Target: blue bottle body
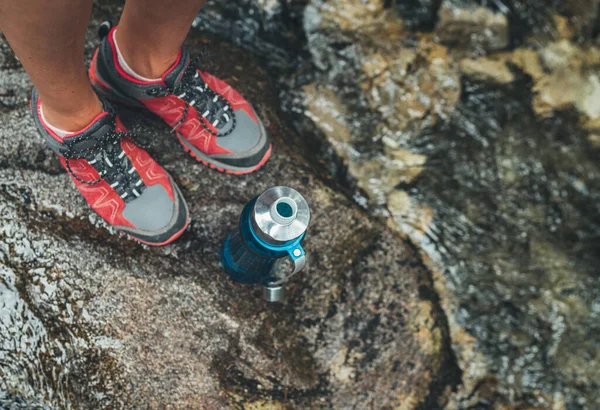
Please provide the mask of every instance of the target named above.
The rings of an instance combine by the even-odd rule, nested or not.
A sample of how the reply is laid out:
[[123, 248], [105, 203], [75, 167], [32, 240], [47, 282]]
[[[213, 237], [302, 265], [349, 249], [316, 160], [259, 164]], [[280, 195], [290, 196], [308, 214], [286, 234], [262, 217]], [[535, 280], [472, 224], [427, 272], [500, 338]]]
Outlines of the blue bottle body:
[[[222, 252], [222, 263], [226, 272], [235, 280], [244, 283], [252, 284], [263, 283], [272, 273], [275, 261], [280, 258], [289, 256], [295, 259], [300, 255], [292, 255], [292, 250], [302, 249], [300, 244], [305, 237], [305, 233], [293, 240], [280, 244], [269, 243], [257, 236], [251, 222], [251, 213], [257, 198], [253, 198], [244, 208], [240, 217], [239, 230], [227, 236]], [[305, 255], [303, 249], [301, 256]]]

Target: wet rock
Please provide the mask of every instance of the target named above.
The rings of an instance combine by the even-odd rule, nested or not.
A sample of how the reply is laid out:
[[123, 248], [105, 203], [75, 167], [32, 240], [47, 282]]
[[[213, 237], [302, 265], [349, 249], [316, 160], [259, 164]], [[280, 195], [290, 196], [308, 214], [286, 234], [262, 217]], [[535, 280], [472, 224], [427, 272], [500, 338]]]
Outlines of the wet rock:
[[[409, 196], [403, 193], [390, 195], [389, 207], [401, 228], [444, 269], [445, 278], [437, 289], [442, 294], [443, 282], [453, 295], [449, 297], [448, 314], [467, 326], [467, 330], [483, 350], [485, 358], [469, 347], [474, 343], [451, 325], [459, 357], [469, 357], [470, 363], [463, 363], [465, 388], [471, 383], [470, 376], [476, 374], [482, 384], [486, 372], [496, 380], [495, 403], [510, 402], [506, 397], [521, 389], [539, 389], [535, 401], [559, 408], [565, 403], [574, 408], [594, 408], [598, 399], [587, 383], [595, 377], [595, 366], [570, 365], [580, 357], [579, 349], [598, 349], [598, 341], [570, 343], [565, 338], [568, 332], [586, 332], [595, 320], [594, 297], [583, 286], [589, 286], [596, 261], [583, 262], [561, 238], [567, 232], [597, 231], [598, 214], [590, 204], [596, 200], [589, 187], [598, 185], [598, 169], [587, 147], [585, 131], [580, 129], [577, 115], [554, 113], [552, 120], [542, 120], [531, 110], [531, 89], [519, 92], [527, 83], [522, 80], [497, 87], [490, 83], [468, 82], [454, 120], [438, 134], [440, 151], [430, 157]], [[489, 393], [471, 391], [471, 398], [478, 397], [472, 405], [489, 398]], [[431, 208], [434, 216], [427, 224], [419, 224], [426, 208]], [[586, 177], [573, 179], [574, 168], [580, 169]], [[464, 302], [456, 305], [457, 298], [480, 306], [470, 307]], [[544, 278], [530, 282], [534, 271]], [[564, 302], [559, 295], [570, 295], [572, 302]], [[557, 346], [572, 346], [572, 354]], [[496, 344], [486, 346], [485, 340], [494, 339]], [[583, 224], [570, 219], [575, 213]], [[464, 258], [473, 251], [481, 256]], [[549, 358], [545, 368], [537, 364]], [[560, 196], [560, 190], [573, 193]], [[436, 145], [435, 140], [427, 139], [427, 143]], [[492, 162], [500, 165], [494, 172]], [[451, 165], [450, 173], [443, 164]], [[503, 153], [495, 151], [502, 145]], [[477, 238], [469, 244], [468, 237]], [[569, 134], [568, 142], [561, 138]], [[532, 320], [538, 324], [524, 324]]]
[[[194, 162], [181, 149], [166, 127], [156, 120], [125, 113], [123, 118], [132, 129], [142, 132], [142, 140], [152, 155], [172, 173], [188, 200], [193, 221], [189, 230], [174, 244], [161, 248], [148, 248], [114, 235], [104, 222], [94, 216], [37, 134], [24, 103], [0, 112], [0, 300], [0, 408], [217, 408], [260, 407], [269, 408], [440, 408], [461, 378], [450, 347], [447, 323], [435, 294], [429, 273], [416, 253], [391, 230], [381, 226], [345, 197], [329, 188], [293, 147], [294, 134], [280, 118], [273, 86], [257, 59], [233, 46], [203, 34], [189, 39], [192, 50], [198, 53], [207, 37], [216, 51], [213, 70], [253, 101], [274, 140], [274, 156], [258, 174], [236, 178], [216, 173]], [[219, 251], [223, 238], [234, 228], [243, 205], [256, 193], [278, 183], [299, 188], [311, 205], [313, 220], [306, 246], [310, 266], [290, 284], [288, 300], [282, 305], [268, 305], [260, 300], [258, 290], [230, 282], [221, 272]], [[19, 67], [0, 72], [18, 80], [9, 82], [19, 96], [30, 88], [25, 75]], [[98, 8], [89, 31], [96, 31], [100, 16], [116, 12], [110, 4]]]
[[580, 112], [582, 125], [589, 130], [597, 130], [600, 119], [600, 106], [597, 102], [600, 97], [600, 83], [596, 72], [600, 64], [600, 51], [597, 47], [578, 46], [566, 40], [552, 42], [536, 50], [528, 48], [520, 48], [511, 53], [502, 53], [477, 59], [463, 59], [460, 63], [460, 70], [462, 75], [471, 79], [502, 84], [508, 84], [518, 80], [514, 73], [514, 67], [527, 74], [533, 81], [533, 95], [532, 108], [540, 117], [552, 117], [556, 112], [574, 109]]
[[431, 229], [434, 217], [432, 209], [423, 206], [406, 192], [401, 190], [395, 190], [389, 194], [387, 201], [387, 208], [389, 209], [391, 218], [388, 225], [402, 232], [417, 243], [423, 242], [426, 238]]
[[413, 30], [426, 31], [431, 31], [434, 27], [437, 20], [437, 12], [442, 2], [438, 0], [396, 0], [398, 1], [392, 2], [401, 16], [407, 27]]
[[[597, 134], [595, 84], [597, 65], [596, 48], [553, 39], [576, 37], [572, 18], [558, 18], [552, 6], [531, 20], [540, 25], [521, 39], [545, 29], [550, 35], [536, 37], [539, 46], [508, 51], [510, 22], [529, 17], [519, 2], [507, 2], [509, 12], [498, 7], [477, 11], [503, 21], [496, 43], [477, 36], [441, 46], [432, 35], [406, 31], [404, 23], [373, 3], [363, 8], [365, 27], [357, 3], [336, 2], [337, 13], [315, 0], [307, 8], [305, 22], [308, 44], [318, 71], [292, 102], [305, 103], [288, 111], [307, 120], [297, 122], [304, 132], [322, 136], [323, 152], [333, 151], [348, 172], [343, 177], [361, 191], [353, 197], [390, 226], [411, 238], [440, 272], [434, 278], [450, 321], [452, 338], [463, 373], [463, 390], [455, 398], [455, 408], [486, 406], [493, 402], [497, 408], [526, 406], [593, 408], [598, 399], [592, 387], [594, 363], [580, 371], [569, 365], [562, 368], [560, 363], [574, 363], [579, 356], [555, 347], [564, 343], [565, 326], [575, 333], [594, 325], [593, 299], [580, 283], [589, 283], [595, 258], [583, 239], [576, 242], [588, 250], [584, 264], [560, 235], [588, 236], [598, 229], [593, 187], [598, 183], [598, 168], [590, 158], [590, 130]], [[552, 279], [527, 286], [532, 271], [551, 275], [555, 270], [540, 261], [545, 257], [564, 269], [564, 277], [577, 276], [578, 284], [566, 279], [566, 293], [578, 295], [584, 302], [576, 308], [556, 311], [553, 295], [536, 304], [537, 294], [557, 295]], [[394, 150], [420, 159], [407, 168], [392, 159]], [[464, 3], [451, 3], [446, 10], [477, 10]], [[553, 243], [533, 252], [534, 237]], [[582, 224], [563, 219], [573, 211], [581, 217]], [[587, 348], [597, 350], [597, 337]], [[563, 25], [558, 34], [552, 24]], [[341, 167], [331, 165], [332, 175]], [[490, 54], [492, 48], [504, 51]]]
[[510, 54], [510, 61], [514, 64], [521, 70], [529, 76], [536, 82], [546, 75], [545, 69], [542, 65], [538, 52], [536, 50], [524, 48], [519, 48]]
[[208, 0], [194, 22], [194, 27], [214, 33], [265, 58], [264, 62], [271, 67], [287, 67], [297, 59], [295, 51], [301, 49], [303, 41], [303, 36], [297, 34], [301, 31], [301, 17], [308, 0], [283, 1], [279, 0], [264, 0], [250, 1], [246, 0], [232, 1]]
[[320, 70], [309, 87], [305, 86], [298, 100], [304, 104], [303, 113], [315, 122], [339, 157], [346, 160], [351, 175], [359, 175], [358, 187], [368, 192], [375, 203], [385, 203], [386, 195], [398, 185], [411, 182], [419, 172], [424, 157], [401, 149], [402, 144], [413, 137], [435, 126], [439, 119], [447, 117], [459, 98], [459, 75], [447, 53], [447, 48], [434, 42], [431, 35], [414, 35], [405, 31], [404, 22], [385, 8], [383, 3], [375, 2], [366, 3], [341, 0], [335, 3], [314, 1], [306, 8], [304, 24], [313, 61]]
[[557, 35], [557, 39], [562, 40], [567, 40], [572, 41], [577, 34], [576, 30], [571, 20], [563, 16], [559, 15], [555, 15], [553, 18], [554, 24], [556, 31]]
[[560, 42], [550, 44], [539, 52], [540, 57], [540, 61], [546, 70], [550, 71], [563, 70], [572, 64], [578, 64], [578, 61], [573, 60], [578, 51], [577, 47], [571, 43], [565, 40]]
[[[271, 312], [238, 287], [207, 279], [206, 269], [217, 275], [215, 239], [227, 231], [213, 221], [196, 222], [183, 241], [163, 253], [152, 250], [140, 267], [129, 258], [140, 249], [109, 237], [103, 223], [69, 205], [80, 200], [65, 187], [59, 167], [43, 146], [23, 137], [5, 145], [0, 161], [20, 187], [44, 174], [49, 187], [37, 198], [32, 187], [11, 192], [8, 201], [20, 210], [18, 215], [52, 244], [56, 235], [66, 240], [91, 219], [95, 225], [84, 237], [84, 248], [100, 247], [129, 264], [111, 291], [122, 311], [104, 315], [101, 301], [96, 305], [100, 324], [114, 317], [116, 325], [100, 331], [82, 325], [80, 333], [97, 335], [102, 351], [116, 352], [115, 371], [95, 370], [86, 360], [79, 366], [85, 373], [125, 382], [126, 388], [95, 386], [96, 397], [142, 400], [150, 397], [153, 407], [165, 406], [156, 392], [176, 388], [176, 401], [190, 388], [207, 395], [190, 399], [207, 406], [304, 407], [370, 407], [378, 395], [382, 402], [407, 408], [505, 409], [544, 408], [593, 409], [600, 406], [596, 392], [599, 306], [597, 281], [598, 191], [597, 48], [591, 46], [597, 31], [598, 0], [547, 1], [537, 0], [353, 1], [251, 1], [209, 2], [194, 24], [255, 53], [269, 66], [268, 74], [248, 68], [256, 63], [246, 55], [238, 65], [223, 60], [215, 68], [243, 81], [241, 89], [257, 100], [288, 147], [277, 154], [261, 178], [247, 180], [233, 187], [214, 174], [185, 170], [169, 145], [154, 143], [154, 154], [166, 163], [195, 205], [196, 220], [210, 212], [235, 218], [245, 199], [232, 206], [230, 196], [246, 198], [278, 178], [308, 185], [307, 194], [337, 235], [319, 230], [312, 252], [334, 247], [334, 251], [317, 253], [310, 271], [294, 287], [293, 299], [282, 312]], [[390, 292], [413, 278], [414, 263], [391, 252], [399, 246], [391, 233], [382, 229], [320, 181], [341, 190], [394, 231], [411, 239], [433, 275], [433, 283], [422, 278], [418, 299], [410, 290], [406, 299]], [[3, 120], [27, 130], [28, 118], [21, 114], [28, 85], [22, 74], [4, 71], [0, 77], [0, 89], [18, 97], [10, 112], [0, 105]], [[185, 315], [201, 335], [189, 343], [172, 302], [185, 293]], [[278, 122], [277, 100], [264, 100], [277, 87], [288, 122], [301, 132], [299, 136]], [[395, 358], [396, 340], [406, 339], [408, 355], [421, 355], [419, 363]], [[458, 392], [447, 397], [458, 376], [447, 347], [450, 342], [463, 374]], [[131, 325], [135, 330], [131, 344], [111, 348], [113, 327], [127, 342]], [[147, 388], [145, 374], [122, 371], [118, 363], [142, 367], [153, 379]], [[33, 260], [31, 243], [18, 243], [18, 253]], [[177, 287], [171, 265], [184, 259]], [[266, 320], [281, 323], [284, 331], [261, 327]], [[15, 179], [15, 168], [30, 171], [22, 179]], [[401, 328], [386, 334], [389, 323], [401, 323]], [[202, 332], [215, 329], [216, 344]], [[225, 49], [238, 51], [218, 42], [218, 57]], [[0, 251], [7, 253], [13, 249], [0, 241]], [[19, 65], [9, 54], [0, 61]], [[46, 283], [38, 280], [32, 290], [46, 288]], [[375, 344], [365, 338], [376, 328]], [[48, 296], [33, 298], [48, 307]], [[88, 249], [91, 260], [105, 260]], [[313, 285], [313, 271], [324, 272]], [[140, 343], [151, 355], [134, 350]], [[393, 300], [386, 311], [380, 300]], [[154, 312], [140, 320], [140, 310]], [[289, 173], [290, 163], [303, 169]], [[176, 380], [165, 388], [160, 380]], [[138, 296], [150, 292], [149, 302]], [[35, 164], [27, 157], [36, 151]], [[178, 360], [191, 364], [184, 370]], [[181, 376], [167, 372], [175, 367]]]
[[588, 137], [588, 139], [593, 148], [600, 149], [600, 135], [596, 134], [590, 134]]
[[481, 7], [475, 4], [457, 5], [450, 1], [445, 1], [439, 11], [439, 19], [435, 30], [436, 34], [444, 44], [454, 48], [465, 48], [477, 53], [483, 54], [487, 52], [505, 49], [509, 44], [509, 34], [508, 19], [506, 15], [500, 12], [495, 12], [487, 8]]
[[577, 36], [581, 39], [589, 39], [597, 35], [598, 25], [598, 19], [600, 8], [600, 1], [596, 0], [568, 0], [563, 2], [561, 11], [564, 16], [559, 17], [555, 22], [555, 26], [563, 39], [570, 39]]
[[[564, 40], [559, 42], [551, 43], [538, 51], [537, 56], [530, 51], [524, 51], [512, 58], [512, 62], [530, 75], [535, 82], [533, 89], [535, 93], [532, 105], [535, 112], [542, 117], [550, 117], [557, 111], [564, 111], [573, 108], [581, 112], [583, 125], [590, 130], [596, 129], [600, 116], [600, 109], [597, 102], [600, 95], [600, 83], [596, 73], [597, 68], [600, 64], [600, 50], [594, 47], [578, 47]], [[530, 57], [523, 59], [524, 53], [529, 53]]]
[[[550, 0], [495, 0], [483, 1], [461, 0], [444, 0], [440, 8], [438, 24], [450, 27], [450, 37], [455, 45], [466, 46], [479, 53], [505, 47], [538, 44], [562, 39], [586, 41], [593, 37], [597, 28], [598, 0], [574, 0], [566, 1]], [[461, 38], [459, 33], [465, 33], [465, 37]]]
[[543, 44], [549, 41], [557, 41], [561, 39], [577, 40], [585, 43], [597, 35], [598, 23], [598, 0], [570, 0], [564, 1], [552, 0], [548, 1], [544, 0], [493, 0], [492, 7], [501, 3], [504, 7], [494, 7], [498, 10], [504, 9], [509, 20], [511, 43], [516, 46], [527, 44]]
[[351, 174], [357, 178], [358, 187], [370, 193], [372, 198], [379, 198], [380, 203], [385, 203], [386, 196], [399, 184], [407, 184], [413, 181], [421, 171], [426, 159], [425, 157], [400, 148], [393, 144], [385, 144], [384, 150], [385, 154], [374, 157], [361, 157], [357, 150], [345, 116], [347, 112], [344, 105], [331, 90], [320, 85], [311, 84], [303, 88], [306, 107], [304, 114], [322, 129], [336, 154], [347, 163]]
[[507, 65], [505, 61], [485, 58], [482, 58], [477, 60], [465, 59], [460, 62], [461, 75], [477, 80], [488, 81], [503, 84], [507, 84], [512, 82], [515, 80], [515, 76]]

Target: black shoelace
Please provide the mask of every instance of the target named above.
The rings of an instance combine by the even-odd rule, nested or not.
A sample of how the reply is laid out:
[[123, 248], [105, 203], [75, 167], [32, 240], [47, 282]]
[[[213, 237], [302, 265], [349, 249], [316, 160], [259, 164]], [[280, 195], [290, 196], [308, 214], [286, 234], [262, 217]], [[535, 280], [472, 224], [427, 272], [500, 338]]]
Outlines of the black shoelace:
[[198, 113], [213, 125], [217, 130], [221, 129], [230, 122], [232, 122], [231, 127], [226, 131], [222, 133], [213, 131], [206, 125], [204, 121], [200, 121], [203, 127], [211, 134], [216, 137], [222, 137], [230, 134], [235, 129], [236, 123], [236, 116], [231, 106], [227, 100], [217, 93], [208, 87], [198, 72], [198, 58], [189, 64], [185, 71], [180, 84], [172, 91], [175, 95], [184, 100], [186, 104], [183, 115], [180, 120], [173, 128], [174, 131], [186, 120], [190, 107], [194, 107]]
[[[104, 180], [127, 202], [140, 196], [145, 186], [135, 168], [121, 147], [120, 142], [123, 138], [135, 139], [134, 135], [128, 132], [118, 132], [114, 130], [114, 124], [112, 129], [98, 138], [91, 138], [87, 136], [75, 136], [65, 140], [66, 149], [61, 152], [65, 159], [68, 172], [78, 181], [87, 185], [95, 185]], [[75, 174], [71, 168], [70, 163], [74, 159], [85, 159], [99, 173], [99, 178], [94, 181], [85, 181]], [[77, 149], [77, 145], [84, 148]]]

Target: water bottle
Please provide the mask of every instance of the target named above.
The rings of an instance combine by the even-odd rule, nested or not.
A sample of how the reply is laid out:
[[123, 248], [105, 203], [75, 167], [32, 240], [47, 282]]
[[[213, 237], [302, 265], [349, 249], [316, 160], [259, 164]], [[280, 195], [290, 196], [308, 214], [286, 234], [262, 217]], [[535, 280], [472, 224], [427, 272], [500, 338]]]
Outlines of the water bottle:
[[[263, 288], [263, 297], [270, 302], [282, 301], [284, 295], [284, 284], [293, 275], [297, 273], [305, 266], [306, 256], [301, 244], [305, 236], [310, 218], [310, 210], [306, 201], [300, 193], [289, 187], [279, 186], [268, 189], [248, 203], [244, 208], [240, 216], [239, 229], [226, 237], [222, 252], [222, 263], [226, 272], [236, 281], [249, 284], [261, 284]], [[278, 271], [278, 260], [289, 256], [293, 264], [293, 271], [287, 275]]]

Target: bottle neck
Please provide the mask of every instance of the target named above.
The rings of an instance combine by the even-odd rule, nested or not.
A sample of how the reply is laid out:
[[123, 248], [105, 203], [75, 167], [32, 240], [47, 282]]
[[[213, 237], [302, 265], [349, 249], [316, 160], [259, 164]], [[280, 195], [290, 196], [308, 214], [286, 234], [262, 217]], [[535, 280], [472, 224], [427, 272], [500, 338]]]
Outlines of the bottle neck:
[[253, 237], [257, 241], [266, 248], [276, 250], [285, 250], [297, 246], [301, 242], [304, 237], [306, 232], [304, 232], [297, 237], [290, 240], [284, 241], [279, 241], [273, 238], [261, 230], [257, 225], [253, 215], [250, 216], [249, 230]]

